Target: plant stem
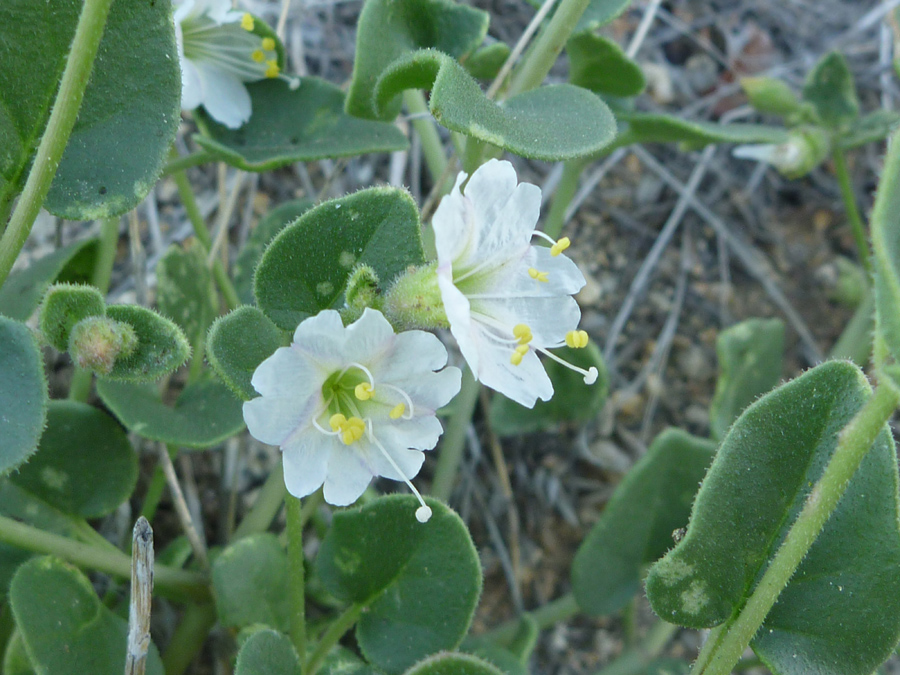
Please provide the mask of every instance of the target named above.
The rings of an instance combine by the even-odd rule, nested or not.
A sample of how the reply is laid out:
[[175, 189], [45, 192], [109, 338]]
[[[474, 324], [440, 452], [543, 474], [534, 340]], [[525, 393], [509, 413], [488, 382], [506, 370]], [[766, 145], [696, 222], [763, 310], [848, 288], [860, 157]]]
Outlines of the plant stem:
[[880, 384], [872, 396], [839, 435], [838, 444], [822, 475], [807, 497], [804, 507], [788, 533], [761, 580], [739, 615], [725, 627], [720, 639], [707, 641], [692, 672], [698, 675], [727, 675], [739, 659], [833, 512], [851, 479], [881, 430], [900, 402], [900, 394], [888, 384]]
[[164, 669], [166, 675], [180, 675], [185, 672], [201, 649], [209, 633], [217, 620], [214, 603], [190, 604], [186, 610], [170, 641], [162, 658]]
[[163, 169], [160, 178], [173, 174], [177, 172], [181, 172], [189, 168], [216, 161], [217, 157], [211, 153], [206, 151], [200, 151], [182, 156], [172, 153], [171, 158]]
[[841, 148], [836, 147], [832, 153], [832, 157], [836, 175], [838, 180], [847, 216], [861, 263], [866, 272], [867, 283], [872, 276], [872, 269], [865, 225], [859, 211], [844, 153]]
[[[27, 525], [0, 515], [0, 541], [27, 550], [39, 553], [55, 555], [76, 565], [100, 571], [125, 579], [131, 579], [131, 558], [124, 553], [86, 544]], [[154, 574], [155, 585], [162, 595], [167, 595], [176, 599], [209, 599], [209, 591], [205, 574], [162, 566], [156, 566]]]
[[324, 658], [346, 633], [358, 620], [364, 608], [362, 604], [354, 604], [349, 607], [330, 624], [306, 664], [305, 675], [314, 675]]
[[431, 491], [432, 496], [444, 502], [448, 501], [455, 483], [458, 471], [463, 459], [467, 431], [478, 399], [480, 385], [474, 378], [470, 370], [467, 366], [463, 371], [461, 389], [455, 400], [456, 407], [452, 415], [441, 445]]
[[263, 532], [267, 530], [278, 513], [285, 500], [286, 490], [284, 480], [283, 465], [280, 460], [270, 473], [252, 506], [234, 532], [231, 540], [234, 541], [258, 532]]
[[62, 77], [58, 92], [21, 196], [13, 213], [7, 229], [0, 240], [0, 287], [4, 283], [20, 251], [29, 235], [35, 219], [50, 188], [76, 120], [102, 36], [108, 13], [113, 0], [85, 0], [77, 25], [69, 56]]
[[614, 661], [599, 671], [598, 675], [638, 675], [645, 672], [650, 662], [657, 657], [662, 650], [680, 627], [659, 620], [655, 625], [652, 626], [644, 638], [634, 647], [627, 650]]
[[565, 44], [591, 0], [562, 0], [549, 22], [529, 49], [520, 64], [513, 73], [508, 93], [508, 97], [536, 88], [541, 84], [555, 63]]
[[[301, 659], [301, 664], [305, 662], [307, 635], [306, 637], [305, 601], [305, 558], [303, 550], [303, 534], [304, 524], [301, 519], [301, 500], [285, 493], [285, 506], [287, 515], [288, 559], [289, 588], [291, 609], [290, 622], [290, 636], [294, 647]], [[301, 675], [306, 670], [301, 666]]]
[[[544, 605], [529, 613], [540, 631], [558, 623], [579, 614], [581, 610], [578, 606], [572, 593], [567, 593], [559, 598]], [[507, 645], [516, 637], [521, 623], [520, 619], [513, 619], [502, 624], [484, 636], [499, 645]]]
[[[173, 173], [171, 178], [175, 181], [178, 192], [194, 231], [195, 235], [202, 245], [207, 253], [211, 250], [212, 242], [211, 236], [198, 206], [190, 183], [184, 171], [180, 170]], [[233, 310], [242, 304], [232, 283], [220, 260], [216, 258], [213, 262], [213, 274], [228, 309]]]
[[564, 163], [562, 176], [552, 199], [551, 206], [543, 228], [544, 232], [553, 239], [557, 239], [561, 233], [566, 212], [577, 191], [580, 176], [586, 167], [594, 158], [579, 158]]
[[421, 139], [424, 158], [433, 181], [439, 181], [446, 171], [447, 160], [444, 149], [443, 143], [440, 138], [435, 121], [421, 91], [414, 89], [410, 89], [403, 92], [403, 99], [409, 113], [416, 116], [409, 120]]
[[865, 291], [865, 296], [858, 306], [853, 316], [844, 328], [838, 340], [832, 348], [828, 355], [829, 359], [849, 359], [862, 368], [866, 368], [872, 354], [872, 343], [874, 323], [874, 291], [870, 288]]

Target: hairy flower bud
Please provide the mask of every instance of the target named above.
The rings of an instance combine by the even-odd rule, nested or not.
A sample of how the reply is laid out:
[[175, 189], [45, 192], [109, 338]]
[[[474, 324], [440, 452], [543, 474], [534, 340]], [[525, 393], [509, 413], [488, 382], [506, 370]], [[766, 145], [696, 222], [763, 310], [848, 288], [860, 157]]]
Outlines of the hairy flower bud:
[[69, 352], [78, 367], [91, 370], [103, 375], [110, 373], [119, 357], [133, 354], [138, 342], [134, 329], [129, 325], [103, 316], [92, 316], [82, 320], [73, 327], [69, 340]]

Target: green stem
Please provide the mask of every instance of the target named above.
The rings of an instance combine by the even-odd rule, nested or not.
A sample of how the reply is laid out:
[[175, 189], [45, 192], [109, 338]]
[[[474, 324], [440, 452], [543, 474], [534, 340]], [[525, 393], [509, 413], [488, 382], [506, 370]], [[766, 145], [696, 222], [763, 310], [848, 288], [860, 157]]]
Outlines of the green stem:
[[463, 459], [467, 430], [478, 399], [480, 385], [473, 377], [470, 370], [467, 366], [463, 372], [461, 389], [455, 400], [455, 407], [443, 439], [438, 457], [436, 470], [431, 491], [432, 496], [444, 502], [448, 501], [455, 483], [458, 471]]
[[865, 225], [859, 211], [844, 153], [841, 148], [835, 147], [832, 156], [835, 171], [839, 184], [846, 212], [861, 263], [865, 270], [867, 282], [871, 277], [872, 271]]
[[283, 465], [280, 460], [273, 469], [260, 490], [253, 505], [233, 533], [232, 541], [260, 532], [266, 531], [280, 510], [285, 500], [286, 490], [284, 480]]
[[650, 662], [657, 658], [663, 649], [669, 642], [679, 627], [659, 620], [648, 632], [644, 638], [633, 648], [627, 650], [608, 666], [599, 671], [598, 675], [639, 675], [645, 672]]
[[188, 605], [162, 657], [165, 675], [180, 675], [187, 670], [203, 646], [205, 641], [217, 618], [214, 603], [208, 603]]
[[[182, 202], [197, 238], [203, 246], [206, 252], [210, 250], [212, 242], [211, 236], [199, 208], [190, 183], [184, 171], [173, 172], [172, 178], [175, 182]], [[229, 311], [236, 308], [242, 304], [233, 285], [220, 259], [216, 258], [213, 263], [213, 275]]]
[[[284, 498], [287, 517], [289, 593], [291, 610], [290, 619], [290, 637], [296, 651], [301, 658], [301, 663], [305, 662], [307, 636], [306, 631], [305, 602], [305, 558], [303, 550], [303, 534], [304, 524], [301, 517], [301, 500], [286, 493]], [[301, 675], [305, 672], [301, 666]]]
[[364, 606], [360, 604], [354, 604], [349, 607], [331, 623], [321, 638], [319, 642], [306, 664], [305, 675], [314, 675], [324, 658], [357, 621], [362, 613]]
[[421, 140], [424, 158], [433, 181], [439, 181], [446, 171], [447, 161], [443, 143], [440, 138], [435, 121], [425, 100], [423, 93], [419, 90], [410, 89], [403, 92], [403, 99], [410, 114], [416, 116], [411, 120], [411, 124], [418, 134]]
[[[129, 556], [121, 552], [86, 544], [27, 525], [6, 517], [0, 516], [0, 541], [27, 550], [45, 554], [52, 554], [79, 566], [103, 572], [125, 579], [130, 579], [131, 571], [131, 560]], [[164, 566], [156, 566], [154, 576], [155, 584], [162, 594], [178, 599], [209, 599], [209, 591], [205, 575], [196, 572], [177, 569]]]
[[739, 659], [826, 523], [864, 457], [900, 401], [900, 395], [888, 384], [880, 384], [872, 396], [839, 435], [838, 444], [822, 475], [807, 497], [804, 507], [788, 533], [761, 580], [737, 618], [726, 625], [721, 639], [706, 643], [692, 672], [698, 675], [727, 675]]
[[174, 155], [164, 167], [160, 177], [168, 176], [177, 172], [181, 172], [189, 168], [216, 161], [217, 157], [212, 153], [204, 151], [197, 152], [182, 156]]
[[7, 229], [0, 240], [0, 287], [5, 282], [20, 251], [29, 235], [35, 219], [50, 188], [77, 117], [102, 36], [108, 13], [113, 0], [85, 0], [77, 25], [69, 56], [62, 77], [59, 90], [51, 110], [50, 116], [33, 161], [32, 167]]
[[585, 10], [590, 3], [590, 0], [562, 0], [549, 22], [540, 33], [519, 64], [513, 72], [507, 98], [540, 86], [556, 61], [564, 46]]
[[587, 165], [591, 162], [594, 158], [580, 158], [565, 162], [562, 175], [551, 203], [551, 207], [545, 222], [543, 230], [549, 236], [554, 239], [558, 238], [562, 230], [565, 215], [568, 208], [577, 191], [580, 177]]
[[164, 473], [161, 467], [157, 465], [155, 468], [144, 499], [141, 510], [141, 515], [146, 518], [148, 522], [152, 522], [166, 486], [166, 481]]
[[[568, 619], [580, 613], [580, 609], [571, 592], [528, 613], [537, 625], [539, 630], [543, 630], [557, 623]], [[499, 645], [507, 645], [515, 638], [519, 631], [521, 623], [520, 619], [513, 619], [502, 624], [485, 635], [486, 638]]]

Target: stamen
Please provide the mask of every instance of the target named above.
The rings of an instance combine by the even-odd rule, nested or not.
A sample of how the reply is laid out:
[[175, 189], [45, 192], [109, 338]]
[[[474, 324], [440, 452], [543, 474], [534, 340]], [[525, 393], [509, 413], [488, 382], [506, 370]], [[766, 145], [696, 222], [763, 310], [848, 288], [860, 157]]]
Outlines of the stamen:
[[350, 362], [341, 372], [338, 377], [339, 380], [345, 374], [352, 368], [357, 368], [363, 372], [366, 376], [369, 382], [373, 389], [375, 385], [374, 378], [371, 372], [367, 367], [360, 363], [356, 362]]
[[421, 523], [425, 523], [432, 517], [432, 509], [426, 505], [420, 493], [406, 476], [391, 456], [374, 435], [372, 425], [371, 419], [368, 419], [368, 437], [379, 449], [397, 473], [408, 486], [418, 499], [420, 506], [415, 513], [416, 519]]
[[542, 348], [538, 348], [539, 351], [558, 363], [570, 369], [583, 375], [584, 383], [588, 385], [594, 384], [597, 380], [599, 376], [599, 372], [597, 368], [592, 365], [587, 371], [564, 360], [547, 350]]
[[523, 359], [523, 354], [518, 351], [514, 351], [510, 358], [510, 363], [515, 366], [520, 365]]
[[568, 332], [565, 337], [565, 344], [571, 348], [582, 348], [586, 347], [589, 341], [589, 337], [586, 331], [582, 330], [574, 330]]
[[555, 244], [551, 248], [551, 256], [555, 257], [559, 255], [569, 247], [571, 243], [569, 237], [563, 237]]
[[265, 54], [260, 50], [256, 50], [251, 53], [251, 57], [254, 62], [258, 63], [262, 63], [265, 59]]
[[336, 413], [329, 418], [329, 425], [333, 431], [337, 431], [342, 430], [345, 425], [347, 421], [346, 417], [340, 413]]
[[357, 399], [362, 401], [366, 401], [372, 398], [376, 392], [374, 388], [369, 382], [364, 382], [357, 385], [354, 390], [354, 393]]
[[253, 16], [248, 13], [244, 13], [241, 19], [240, 25], [244, 30], [249, 31], [253, 31], [255, 22]]
[[[395, 406], [389, 414], [392, 419], [398, 419], [401, 414], [404, 419], [411, 419], [414, 415], [415, 407], [409, 395], [402, 389], [393, 385], [382, 383], [380, 386], [397, 392], [405, 400], [405, 407], [402, 403]], [[402, 406], [403, 406], [403, 410], [399, 413], [398, 417], [394, 417], [392, 413]], [[404, 414], [404, 412], [408, 406], [408, 413]]]
[[532, 340], [533, 336], [530, 327], [525, 324], [517, 324], [512, 331], [513, 336], [518, 339], [520, 344], [527, 344]]
[[404, 414], [406, 407], [404, 403], [398, 403], [389, 413], [389, 417], [395, 420], [400, 418]]
[[274, 39], [270, 37], [266, 37], [262, 39], [262, 49], [268, 51], [274, 51], [276, 44]]
[[548, 272], [542, 272], [533, 267], [528, 269], [528, 273], [531, 278], [537, 281], [542, 282], [548, 282]]
[[265, 77], [270, 79], [278, 77], [280, 70], [275, 60], [266, 61], [267, 68], [265, 72]]

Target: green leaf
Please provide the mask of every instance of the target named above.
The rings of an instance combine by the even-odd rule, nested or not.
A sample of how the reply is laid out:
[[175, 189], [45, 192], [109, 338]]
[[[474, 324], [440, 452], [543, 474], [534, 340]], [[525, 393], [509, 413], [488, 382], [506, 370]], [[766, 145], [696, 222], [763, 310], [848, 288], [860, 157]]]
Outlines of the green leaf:
[[720, 372], [710, 410], [710, 427], [713, 438], [722, 439], [732, 423], [748, 405], [758, 397], [774, 388], [781, 380], [782, 364], [784, 348], [784, 323], [777, 319], [749, 319], [733, 326], [719, 334], [716, 345]]
[[710, 441], [693, 436], [679, 429], [667, 429], [654, 439], [647, 453], [625, 476], [577, 552], [572, 567], [573, 592], [580, 609], [591, 615], [609, 615], [624, 607], [639, 590], [643, 567], [659, 559], [673, 545], [673, 532], [687, 524], [694, 495], [715, 453], [715, 445]]
[[448, 129], [464, 134], [527, 158], [555, 161], [575, 158], [598, 152], [612, 141], [615, 135], [615, 121], [605, 103], [598, 97], [585, 89], [566, 84], [544, 86], [518, 95], [504, 101], [502, 106], [487, 98], [476, 81], [454, 59], [434, 50], [422, 50], [406, 54], [392, 63], [377, 82], [375, 90], [376, 109], [383, 113], [396, 107], [395, 101], [404, 90], [410, 88], [431, 89], [429, 108], [436, 121]]
[[291, 331], [304, 319], [325, 309], [341, 307], [346, 282], [352, 270], [360, 263], [371, 265], [385, 287], [410, 265], [422, 264], [423, 258], [418, 207], [407, 192], [398, 188], [376, 187], [323, 203], [307, 212], [275, 238], [264, 253], [258, 265], [254, 283], [254, 291], [259, 308], [280, 328]]
[[407, 670], [405, 675], [503, 675], [503, 671], [487, 661], [469, 654], [457, 653], [441, 653], [427, 658]]
[[[530, 653], [521, 659], [509, 650], [493, 643], [489, 639], [467, 637], [459, 649], [466, 654], [470, 654], [486, 661], [498, 669], [506, 675], [530, 675], [527, 663], [530, 657]], [[524, 613], [520, 619], [525, 620], [530, 619], [530, 625], [534, 627], [533, 637], [536, 644], [539, 631], [531, 615]], [[531, 645], [532, 649], [536, 645]]]
[[573, 34], [585, 31], [592, 31], [609, 23], [623, 13], [627, 7], [631, 4], [632, 0], [591, 0], [575, 28]]
[[336, 512], [331, 529], [325, 537], [316, 562], [318, 573], [325, 588], [341, 599], [368, 607], [357, 625], [356, 637], [363, 653], [372, 664], [389, 673], [401, 672], [422, 658], [440, 650], [449, 650], [458, 646], [468, 630], [481, 589], [481, 571], [478, 557], [468, 532], [459, 517], [445, 505], [435, 500], [426, 499], [434, 514], [426, 524], [419, 523], [414, 516], [418, 502], [410, 495], [393, 495], [379, 498], [360, 508]]
[[[126, 654], [127, 621], [106, 608], [96, 596], [89, 580], [75, 568], [53, 557], [40, 557], [26, 563], [17, 571], [10, 588], [10, 602], [18, 629], [37, 672], [58, 675], [122, 675]], [[147, 675], [163, 675], [163, 668], [157, 649], [151, 643], [146, 669]]]
[[[749, 407], [727, 433], [698, 494], [685, 538], [650, 570], [646, 591], [655, 612], [667, 620], [691, 627], [708, 627], [727, 621], [743, 605], [797, 517], [836, 446], [839, 433], [872, 394], [864, 374], [850, 363], [828, 361], [768, 394]], [[897, 459], [889, 429], [885, 425], [819, 536], [766, 619], [752, 645], [772, 671], [787, 674], [816, 672], [846, 675], [867, 675], [888, 656], [900, 637], [900, 576], [883, 572], [900, 567], [900, 546]]]
[[873, 256], [876, 323], [877, 336], [881, 337], [895, 360], [900, 360], [900, 137], [895, 133], [887, 156], [877, 192], [870, 222]]
[[357, 36], [353, 74], [347, 97], [346, 110], [351, 115], [371, 119], [394, 120], [401, 106], [398, 101], [379, 111], [374, 102], [374, 94], [377, 80], [393, 61], [409, 52], [425, 48], [433, 48], [456, 59], [462, 59], [481, 44], [487, 32], [489, 21], [489, 13], [448, 0], [366, 0], [357, 23]]
[[217, 302], [212, 286], [212, 278], [202, 247], [195, 245], [186, 249], [177, 244], [173, 244], [159, 261], [157, 268], [157, 305], [161, 314], [170, 318], [183, 330], [192, 346], [196, 344], [218, 312]]
[[480, 48], [460, 63], [472, 77], [482, 80], [493, 80], [497, 75], [511, 53], [510, 47], [504, 42], [497, 42]]
[[[117, 2], [112, 5], [79, 115], [44, 206], [53, 213], [72, 220], [88, 220], [127, 212], [144, 198], [156, 180], [179, 123], [180, 75], [170, 3], [164, 0], [157, 2]], [[47, 121], [83, 3], [78, 0], [52, 0], [36, 3], [26, 0], [10, 0], [0, 5], [0, 60], [4, 65], [0, 78], [0, 164], [0, 205], [21, 189], [31, 160]]]
[[743, 144], [764, 143], [779, 144], [788, 141], [788, 132], [780, 127], [751, 124], [722, 124], [692, 121], [665, 114], [635, 113], [617, 110], [617, 117], [627, 124], [627, 136], [632, 142], [645, 143], [661, 143], [676, 142], [684, 144], [688, 149], [697, 149], [713, 143], [738, 143]]
[[294, 221], [313, 206], [313, 201], [309, 199], [297, 199], [285, 202], [267, 212], [251, 232], [236, 259], [233, 267], [234, 285], [240, 299], [243, 304], [249, 305], [254, 303], [252, 287], [255, 271], [264, 250], [276, 235], [290, 223]]
[[599, 370], [598, 380], [592, 385], [584, 384], [582, 375], [546, 358], [544, 365], [553, 385], [554, 395], [549, 401], [537, 401], [533, 408], [527, 408], [499, 394], [494, 395], [491, 402], [489, 417], [493, 430], [503, 437], [538, 431], [548, 431], [556, 429], [560, 424], [566, 422], [582, 423], [592, 420], [606, 403], [609, 383], [607, 370], [601, 354], [595, 344], [589, 343], [585, 349], [562, 348], [556, 352], [565, 360], [584, 369], [595, 367]]
[[794, 92], [784, 81], [769, 77], [745, 77], [740, 79], [740, 84], [748, 98], [751, 106], [760, 112], [785, 117], [799, 112], [803, 104]]
[[845, 58], [838, 52], [831, 52], [820, 60], [808, 75], [803, 90], [803, 99], [812, 105], [821, 121], [827, 126], [835, 129], [844, 127], [859, 116], [859, 102], [856, 95], [853, 77]]
[[190, 354], [190, 346], [180, 328], [173, 322], [148, 309], [135, 305], [112, 305], [107, 307], [107, 317], [129, 325], [133, 328], [138, 340], [137, 346], [132, 354], [117, 359], [111, 372], [105, 377], [122, 382], [148, 382], [157, 380], [176, 369], [185, 363]]
[[137, 457], [123, 429], [107, 414], [89, 405], [72, 401], [51, 401], [48, 411], [47, 426], [41, 438], [37, 453], [9, 478], [14, 484], [30, 492], [61, 511], [87, 518], [98, 518], [110, 514], [130, 496], [137, 482]]
[[250, 636], [242, 646], [238, 655], [235, 670], [235, 675], [301, 675], [301, 669], [298, 656], [287, 636], [272, 630], [263, 629]]
[[565, 45], [570, 62], [569, 81], [574, 85], [588, 89], [598, 94], [622, 97], [633, 97], [639, 95], [644, 89], [646, 84], [642, 69], [627, 56], [617, 43], [607, 38], [588, 32], [574, 34]]
[[197, 143], [231, 165], [247, 171], [266, 171], [298, 161], [308, 161], [406, 149], [408, 145], [405, 135], [392, 124], [354, 118], [344, 113], [344, 93], [336, 86], [319, 78], [305, 77], [295, 91], [283, 80], [266, 80], [245, 85], [251, 97], [253, 113], [249, 121], [235, 131], [217, 123], [200, 108], [195, 112], [202, 135], [193, 136]]
[[23, 321], [27, 320], [37, 308], [47, 288], [64, 270], [67, 264], [82, 252], [94, 247], [97, 240], [92, 238], [78, 241], [36, 260], [26, 268], [14, 271], [0, 288], [0, 315]]
[[251, 385], [252, 376], [258, 366], [276, 350], [283, 345], [282, 332], [259, 310], [254, 307], [243, 306], [220, 318], [211, 326], [207, 340], [207, 357], [214, 371], [236, 396], [246, 401], [259, 395]]
[[348, 649], [338, 645], [330, 651], [322, 661], [319, 672], [325, 675], [380, 675], [380, 672], [370, 666], [363, 661], [353, 652]]
[[285, 590], [288, 586], [288, 569], [287, 556], [277, 537], [270, 533], [259, 533], [239, 540], [222, 551], [212, 565], [212, 583], [219, 620], [224, 626], [231, 628], [241, 628], [255, 624], [260, 624], [286, 632], [289, 628], [291, 607], [290, 603], [291, 597]]
[[206, 448], [218, 444], [242, 430], [244, 426], [240, 402], [224, 385], [209, 379], [202, 379], [187, 386], [171, 407], [161, 402], [158, 388], [151, 384], [139, 384], [101, 379], [97, 381], [97, 393], [110, 410], [128, 430], [144, 438], [188, 448]]
[[900, 113], [889, 110], [878, 110], [853, 121], [847, 131], [839, 137], [837, 143], [839, 147], [846, 150], [884, 139], [894, 131], [900, 124]]
[[6, 675], [34, 675], [34, 670], [29, 660], [20, 631], [14, 631], [6, 647], [3, 658], [3, 667], [2, 672]]
[[55, 284], [48, 289], [42, 303], [39, 324], [40, 330], [45, 340], [58, 351], [64, 352], [68, 351], [70, 334], [74, 326], [84, 318], [95, 316], [101, 317], [105, 315], [106, 307], [103, 296], [96, 287], [70, 284]]
[[6, 474], [26, 460], [36, 449], [45, 424], [48, 395], [41, 354], [30, 330], [23, 324], [0, 316], [0, 383], [0, 440], [0, 475]]

